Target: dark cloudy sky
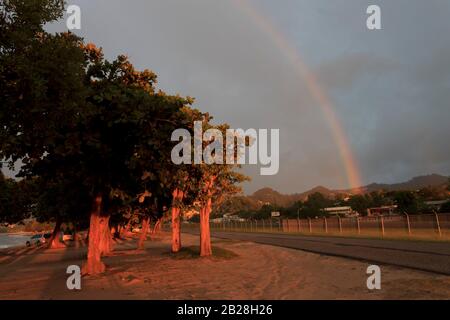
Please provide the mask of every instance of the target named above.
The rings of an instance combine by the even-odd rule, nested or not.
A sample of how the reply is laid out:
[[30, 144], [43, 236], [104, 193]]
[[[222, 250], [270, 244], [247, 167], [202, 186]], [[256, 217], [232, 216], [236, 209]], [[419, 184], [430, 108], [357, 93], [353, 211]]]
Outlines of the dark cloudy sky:
[[[415, 175], [433, 173], [450, 175], [450, 0], [249, 0], [290, 42], [300, 53], [334, 104], [361, 172], [363, 183], [404, 181]], [[257, 168], [245, 168], [254, 180], [245, 186], [246, 192], [252, 192], [266, 185], [286, 193], [300, 192], [317, 185], [338, 188], [347, 188], [346, 174], [335, 141], [319, 107], [285, 55], [266, 32], [229, 0], [77, 0], [68, 3], [81, 5], [82, 13], [82, 29], [78, 34], [102, 47], [109, 58], [125, 52], [139, 69], [153, 69], [159, 75], [159, 85], [164, 91], [196, 97], [196, 107], [214, 115], [218, 122], [229, 122], [233, 128], [280, 128], [280, 170], [278, 176], [260, 177]], [[382, 11], [382, 31], [368, 31], [366, 27], [366, 9], [369, 4], [379, 4]], [[62, 27], [52, 26], [53, 31]]]

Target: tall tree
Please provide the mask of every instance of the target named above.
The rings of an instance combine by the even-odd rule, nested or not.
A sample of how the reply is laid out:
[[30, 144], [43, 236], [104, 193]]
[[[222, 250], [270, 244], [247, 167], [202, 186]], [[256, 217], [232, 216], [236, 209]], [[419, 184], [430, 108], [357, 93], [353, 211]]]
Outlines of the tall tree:
[[[225, 199], [225, 195], [233, 194], [240, 191], [238, 184], [249, 179], [249, 178], [235, 171], [240, 165], [223, 162], [224, 156], [231, 152], [230, 158], [236, 163], [240, 150], [238, 144], [233, 142], [233, 149], [227, 145], [222, 137], [226, 137], [226, 131], [230, 127], [226, 124], [215, 126], [210, 123], [212, 119], [207, 113], [202, 123], [203, 132], [212, 129], [210, 136], [195, 137], [194, 139], [201, 139], [201, 141], [197, 141], [197, 145], [203, 145], [204, 162], [196, 166], [197, 173], [195, 181], [198, 194], [197, 201], [200, 205], [200, 256], [208, 256], [212, 255], [210, 224], [210, 217], [214, 204], [217, 204]], [[245, 146], [250, 143], [246, 136], [244, 139]]]

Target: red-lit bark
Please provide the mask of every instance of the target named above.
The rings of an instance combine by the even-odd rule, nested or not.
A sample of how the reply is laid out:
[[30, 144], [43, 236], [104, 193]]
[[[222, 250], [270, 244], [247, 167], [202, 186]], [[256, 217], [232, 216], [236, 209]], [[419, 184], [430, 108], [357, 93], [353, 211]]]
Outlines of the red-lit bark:
[[132, 213], [132, 209], [130, 206], [128, 209], [128, 213], [130, 217], [127, 222], [126, 226], [121, 226], [119, 234], [120, 237], [122, 238], [128, 235], [129, 231], [130, 231], [132, 219], [133, 217]]
[[200, 256], [204, 257], [212, 255], [212, 251], [210, 235], [210, 230], [209, 219], [211, 211], [211, 199], [208, 199], [205, 206], [200, 210]]
[[181, 247], [181, 212], [180, 203], [184, 196], [184, 192], [178, 188], [173, 191], [172, 197], [173, 195], [172, 212], [172, 252], [176, 253], [180, 251]]
[[161, 228], [162, 218], [161, 218], [157, 220], [154, 226], [153, 231], [153, 235], [155, 235], [160, 232]]
[[143, 249], [145, 248], [145, 242], [147, 238], [148, 231], [149, 229], [150, 219], [149, 217], [145, 217], [143, 220], [142, 224], [142, 228], [140, 237], [138, 243], [138, 249], [142, 250]]
[[104, 264], [101, 260], [102, 250], [102, 244], [105, 233], [105, 229], [107, 228], [107, 223], [110, 217], [102, 212], [102, 205], [103, 199], [101, 194], [98, 194], [95, 198], [93, 202], [93, 206], [90, 219], [89, 235], [89, 239], [87, 260], [83, 267], [83, 274], [87, 274], [92, 275], [102, 273], [104, 272], [106, 268]]
[[105, 225], [103, 229], [103, 235], [101, 238], [100, 244], [101, 254], [103, 255], [107, 255], [111, 253], [113, 249], [112, 243], [113, 245], [111, 230], [109, 226], [110, 215], [105, 218]]
[[153, 227], [151, 234], [151, 239], [154, 240], [156, 236], [160, 233], [161, 229], [161, 226], [163, 218], [162, 217], [158, 219]]
[[48, 247], [52, 249], [55, 249], [62, 248], [66, 247], [64, 243], [60, 241], [61, 226], [62, 222], [60, 218], [61, 217], [57, 217], [54, 229], [48, 243]]
[[210, 226], [209, 222], [210, 214], [212, 210], [212, 200], [213, 192], [212, 188], [213, 188], [216, 177], [212, 176], [205, 184], [205, 189], [204, 187], [206, 198], [204, 201], [203, 206], [200, 211], [200, 256], [204, 257], [213, 255], [212, 254], [211, 240], [210, 233]]

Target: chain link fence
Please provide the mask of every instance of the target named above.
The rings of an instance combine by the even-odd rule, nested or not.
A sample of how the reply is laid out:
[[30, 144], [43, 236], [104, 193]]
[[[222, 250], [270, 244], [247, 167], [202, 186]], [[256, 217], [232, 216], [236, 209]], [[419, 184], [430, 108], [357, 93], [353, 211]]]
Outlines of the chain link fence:
[[289, 219], [277, 218], [261, 220], [248, 220], [242, 221], [234, 220], [218, 222], [211, 222], [211, 229], [218, 231], [245, 232], [267, 232], [324, 235], [363, 236], [385, 238], [406, 238], [429, 239], [437, 239], [450, 240], [450, 213], [428, 214], [408, 215], [410, 214], [369, 217], [327, 217], [307, 219]]

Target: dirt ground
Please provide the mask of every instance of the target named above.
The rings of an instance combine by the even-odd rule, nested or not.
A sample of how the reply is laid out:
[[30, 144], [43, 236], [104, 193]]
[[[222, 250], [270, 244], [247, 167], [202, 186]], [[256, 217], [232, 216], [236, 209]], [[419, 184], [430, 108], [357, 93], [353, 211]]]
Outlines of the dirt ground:
[[136, 243], [135, 239], [118, 242], [112, 255], [104, 258], [109, 270], [102, 276], [82, 277], [82, 290], [71, 291], [66, 288], [66, 268], [70, 265], [81, 265], [86, 253], [86, 248], [72, 248], [51, 250], [34, 248], [4, 249], [0, 251], [0, 299], [190, 299], [409, 299], [450, 299], [450, 277], [389, 266], [381, 266], [381, 290], [368, 291], [366, 284], [368, 263], [341, 258], [325, 256], [306, 252], [245, 242], [222, 240], [213, 240], [213, 248], [220, 248], [218, 256], [213, 258], [199, 258], [191, 252], [198, 243], [198, 238], [192, 235], [182, 234], [183, 245], [190, 249], [174, 256], [170, 251], [170, 239], [167, 234], [154, 241], [147, 240], [145, 251], [135, 251]]

